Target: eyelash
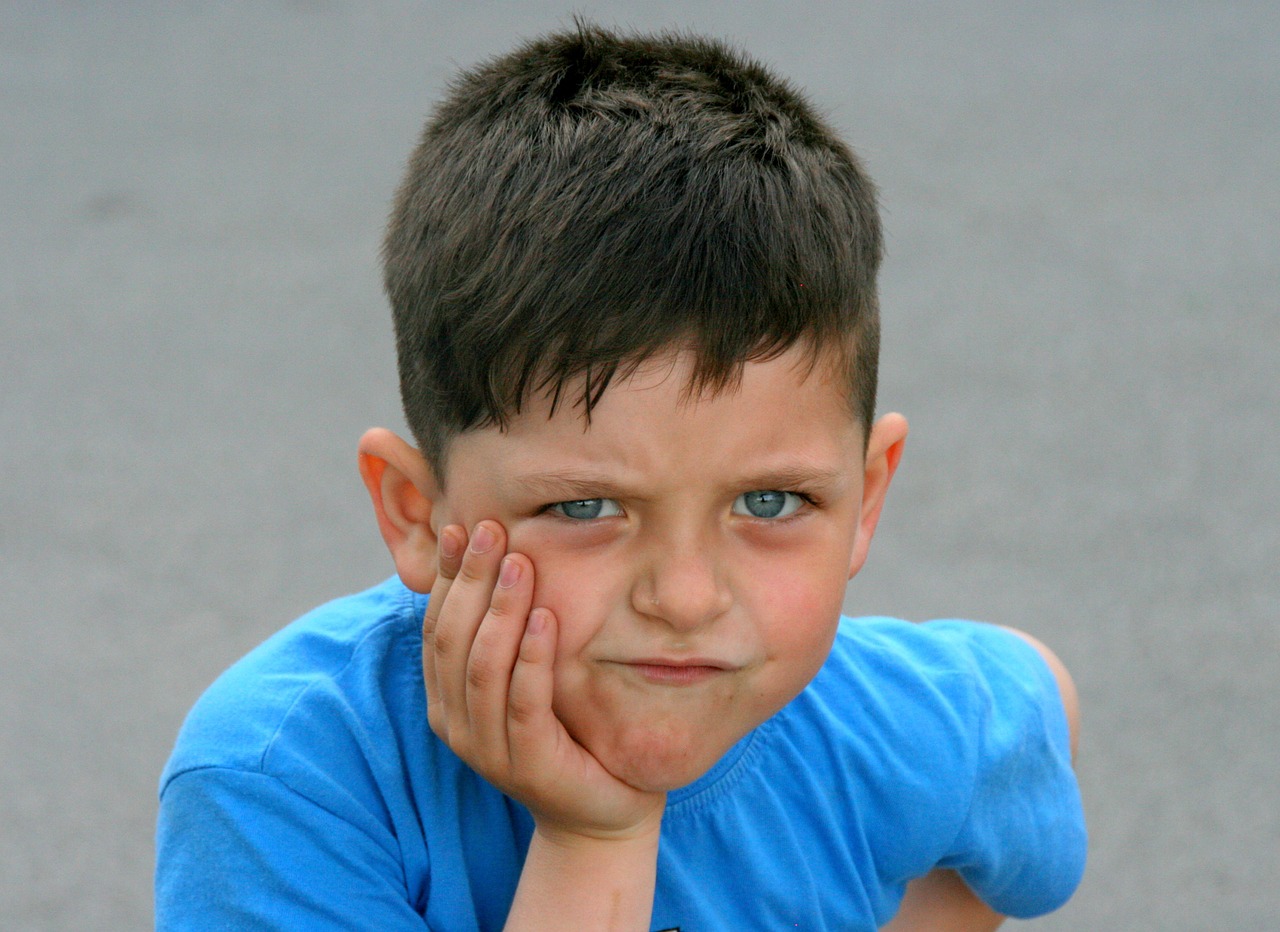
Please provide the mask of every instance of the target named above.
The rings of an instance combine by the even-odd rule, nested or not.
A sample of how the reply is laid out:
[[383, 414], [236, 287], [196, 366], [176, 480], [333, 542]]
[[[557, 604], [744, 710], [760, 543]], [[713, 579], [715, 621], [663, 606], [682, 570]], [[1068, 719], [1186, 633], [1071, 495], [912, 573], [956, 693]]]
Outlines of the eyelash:
[[[793, 489], [754, 489], [750, 492], [777, 492], [794, 495], [801, 500], [802, 505], [790, 514], [774, 518], [762, 518], [750, 515], [739, 515], [739, 517], [751, 517], [766, 523], [782, 523], [794, 518], [808, 510], [822, 507], [821, 500], [809, 493]], [[561, 506], [594, 501], [609, 502], [616, 501], [605, 497], [564, 500], [546, 504], [537, 510], [537, 514], [546, 514], [576, 523], [585, 523], [607, 517], [616, 517], [619, 515], [604, 515], [591, 518], [575, 518], [556, 510]], [[741, 496], [734, 498], [735, 504]]]
[[578, 504], [585, 502], [616, 502], [612, 499], [601, 497], [599, 498], [586, 498], [560, 501], [547, 504], [539, 510], [539, 514], [547, 514], [577, 523], [584, 523], [606, 517], [615, 517], [618, 515], [598, 515], [591, 518], [575, 518], [556, 510], [562, 506]]
[[[795, 489], [756, 489], [751, 492], [776, 492], [785, 495], [795, 495], [802, 503], [795, 510], [788, 514], [776, 517], [768, 518], [748, 514], [736, 516], [749, 518], [767, 524], [783, 524], [800, 517], [808, 511], [820, 506], [819, 502], [815, 496]], [[735, 504], [741, 496], [735, 499]]]

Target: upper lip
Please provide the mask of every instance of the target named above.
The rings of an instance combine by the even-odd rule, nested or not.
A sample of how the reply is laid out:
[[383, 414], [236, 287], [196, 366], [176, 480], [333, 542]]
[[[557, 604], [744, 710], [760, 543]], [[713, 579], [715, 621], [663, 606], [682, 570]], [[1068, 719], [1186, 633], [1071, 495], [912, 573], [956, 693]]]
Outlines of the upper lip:
[[643, 657], [625, 661], [628, 665], [647, 666], [657, 666], [677, 668], [684, 668], [701, 667], [725, 670], [735, 669], [735, 665], [722, 660], [704, 657]]

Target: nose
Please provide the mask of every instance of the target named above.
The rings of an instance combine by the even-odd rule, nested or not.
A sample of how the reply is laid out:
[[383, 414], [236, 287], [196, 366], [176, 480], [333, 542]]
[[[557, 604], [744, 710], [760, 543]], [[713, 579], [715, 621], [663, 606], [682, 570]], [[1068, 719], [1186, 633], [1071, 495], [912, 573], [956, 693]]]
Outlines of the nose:
[[732, 603], [732, 595], [715, 548], [707, 542], [690, 538], [683, 541], [655, 541], [637, 576], [632, 592], [632, 606], [639, 614], [659, 620], [679, 631], [690, 631], [708, 623], [726, 612]]

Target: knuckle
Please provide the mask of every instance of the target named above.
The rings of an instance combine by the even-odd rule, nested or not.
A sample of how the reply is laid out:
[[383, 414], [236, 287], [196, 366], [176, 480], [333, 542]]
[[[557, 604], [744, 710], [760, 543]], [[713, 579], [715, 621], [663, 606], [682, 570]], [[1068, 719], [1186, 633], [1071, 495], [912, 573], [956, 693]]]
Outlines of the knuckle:
[[488, 611], [489, 615], [494, 618], [508, 619], [514, 616], [516, 609], [515, 597], [507, 590], [495, 588]]
[[454, 653], [456, 645], [454, 636], [446, 629], [443, 630], [437, 629], [433, 632], [431, 647], [434, 654], [438, 657], [448, 657]]
[[429, 709], [428, 716], [428, 721], [431, 729], [434, 734], [447, 744], [449, 743], [449, 731], [447, 719], [442, 710], [437, 706], [433, 709]]
[[467, 666], [465, 680], [467, 687], [482, 691], [491, 688], [498, 679], [498, 671], [488, 658], [474, 656]]
[[479, 772], [483, 773], [483, 769], [476, 757], [474, 749], [471, 746], [470, 742], [464, 740], [459, 736], [455, 734], [452, 739], [448, 743], [449, 748], [460, 758], [466, 762]]
[[422, 630], [424, 639], [433, 638], [438, 624], [438, 613], [433, 615], [432, 611], [428, 611], [424, 616]]
[[508, 696], [507, 709], [509, 718], [514, 726], [529, 726], [536, 718], [539, 711], [539, 705], [533, 697], [524, 691], [513, 689]]
[[464, 582], [480, 583], [486, 580], [490, 573], [490, 567], [483, 557], [469, 554], [462, 562], [457, 574], [457, 579]]
[[545, 647], [532, 638], [523, 637], [519, 646], [517, 658], [520, 663], [531, 667], [544, 661]]

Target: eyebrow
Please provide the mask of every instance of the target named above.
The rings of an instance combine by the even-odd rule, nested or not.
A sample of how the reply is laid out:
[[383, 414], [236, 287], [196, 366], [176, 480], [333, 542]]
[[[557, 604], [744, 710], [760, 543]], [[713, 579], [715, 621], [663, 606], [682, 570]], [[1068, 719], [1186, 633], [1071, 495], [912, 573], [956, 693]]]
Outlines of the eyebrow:
[[743, 476], [741, 481], [735, 481], [735, 485], [742, 487], [749, 485], [754, 489], [762, 490], [815, 489], [831, 489], [842, 485], [846, 471], [796, 464], [777, 469]]
[[[647, 498], [630, 486], [607, 474], [578, 469], [565, 469], [514, 475], [501, 481], [508, 493], [532, 494], [549, 499], [570, 500], [597, 498]], [[722, 483], [724, 487], [745, 490], [799, 490], [825, 491], [834, 490], [844, 484], [845, 471], [792, 464], [779, 468], [731, 477]]]
[[524, 494], [530, 493], [549, 499], [571, 500], [605, 497], [619, 497], [626, 494], [626, 490], [612, 477], [606, 474], [574, 469], [522, 474], [515, 475], [503, 480], [502, 484], [509, 493]]

